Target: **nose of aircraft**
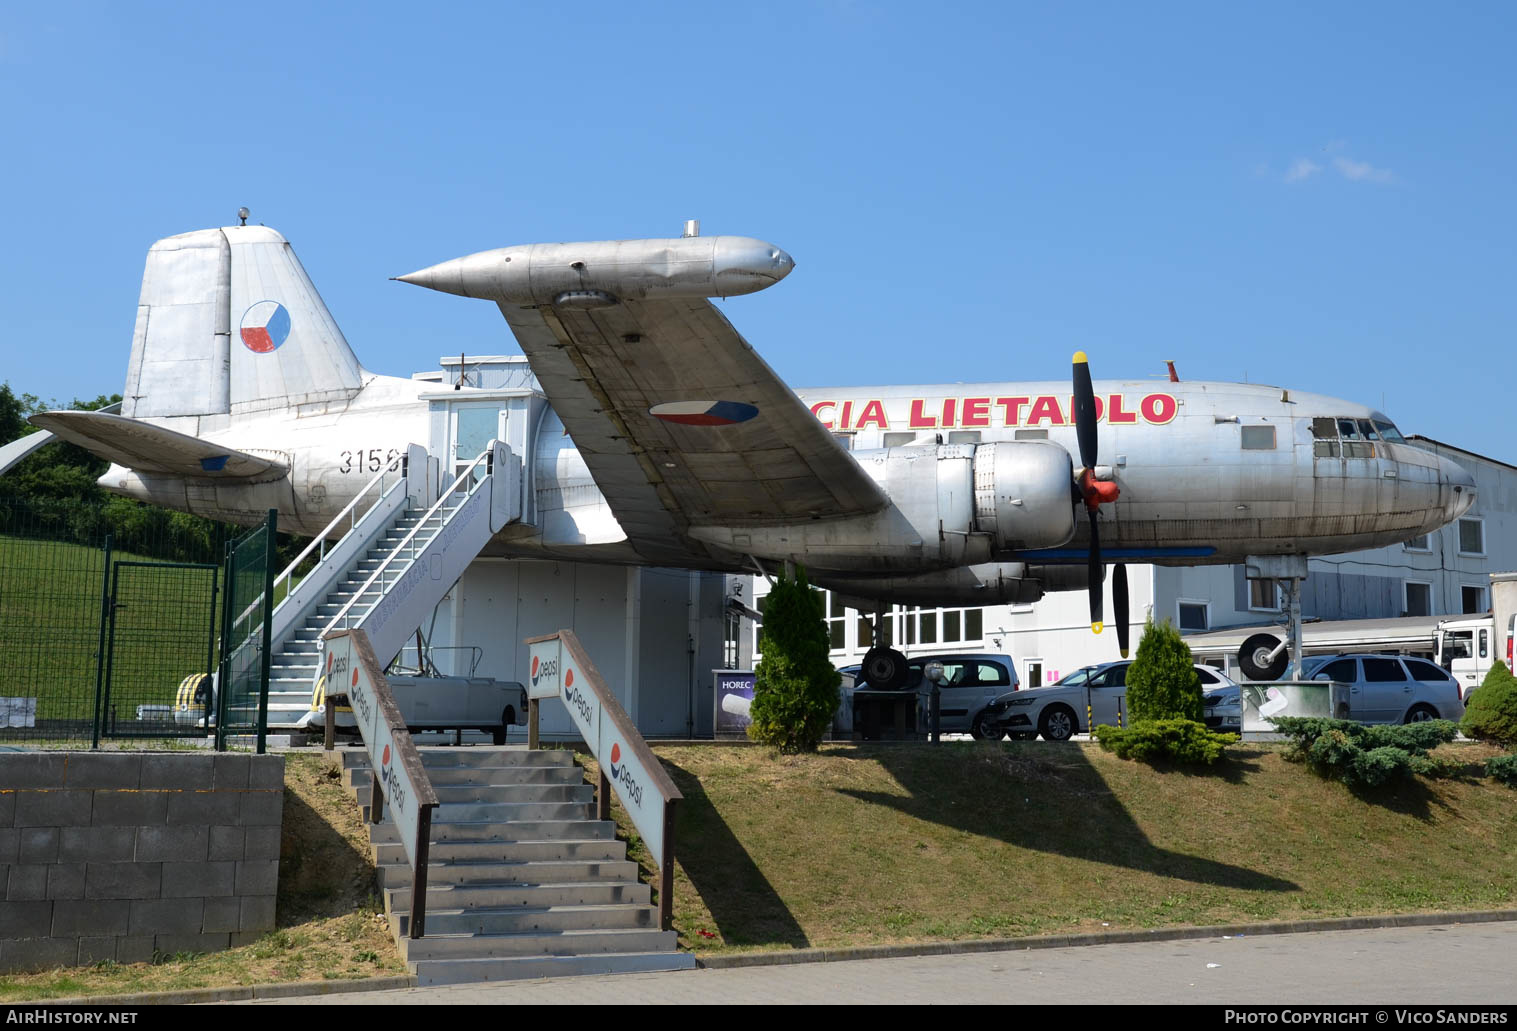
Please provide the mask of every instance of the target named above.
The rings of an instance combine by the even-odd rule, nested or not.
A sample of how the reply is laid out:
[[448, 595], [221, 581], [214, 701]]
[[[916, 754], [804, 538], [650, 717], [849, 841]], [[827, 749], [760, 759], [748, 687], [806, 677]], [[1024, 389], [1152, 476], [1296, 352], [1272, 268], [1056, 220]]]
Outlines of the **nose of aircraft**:
[[1439, 456], [1439, 480], [1441, 489], [1440, 494], [1444, 501], [1444, 525], [1458, 518], [1470, 509], [1477, 498], [1478, 494], [1474, 477], [1462, 466], [1445, 457]]

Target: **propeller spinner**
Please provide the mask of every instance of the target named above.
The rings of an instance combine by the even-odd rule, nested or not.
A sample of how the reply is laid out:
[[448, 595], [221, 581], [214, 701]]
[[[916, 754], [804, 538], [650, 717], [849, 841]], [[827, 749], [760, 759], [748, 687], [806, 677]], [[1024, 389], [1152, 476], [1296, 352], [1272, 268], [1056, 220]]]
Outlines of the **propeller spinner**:
[[[1101, 504], [1115, 502], [1120, 492], [1116, 483], [1096, 479], [1095, 470], [1098, 464], [1097, 408], [1086, 354], [1082, 350], [1073, 356], [1074, 415], [1076, 424], [1079, 455], [1082, 466], [1077, 482], [1080, 497], [1086, 507], [1090, 530], [1090, 544], [1088, 558], [1088, 584], [1092, 630], [1099, 635], [1104, 624], [1102, 589], [1105, 577], [1100, 545], [1098, 509]], [[1124, 659], [1128, 654], [1128, 615], [1127, 580], [1125, 566], [1119, 562], [1114, 570], [1113, 590], [1119, 649]]]

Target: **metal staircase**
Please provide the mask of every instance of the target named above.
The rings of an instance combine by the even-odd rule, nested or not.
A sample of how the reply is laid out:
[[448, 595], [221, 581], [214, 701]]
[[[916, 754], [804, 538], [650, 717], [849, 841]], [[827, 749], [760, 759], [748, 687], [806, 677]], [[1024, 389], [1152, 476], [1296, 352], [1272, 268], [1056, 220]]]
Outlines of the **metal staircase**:
[[[311, 727], [322, 719], [315, 693], [320, 667], [323, 635], [334, 629], [364, 629], [382, 662], [394, 656], [499, 528], [519, 516], [519, 469], [506, 446], [494, 441], [446, 490], [433, 494], [426, 451], [413, 445], [405, 461], [384, 469], [307, 549], [275, 581], [293, 583], [272, 618], [268, 719], [269, 728]], [[317, 567], [294, 584], [291, 573], [320, 545], [322, 552]], [[330, 548], [326, 540], [346, 519], [351, 526]], [[361, 517], [356, 513], [360, 500], [376, 494], [378, 498]]]
[[[370, 838], [391, 927], [407, 964], [426, 985], [570, 975], [694, 968], [694, 955], [677, 951], [676, 932], [659, 930], [659, 914], [611, 822], [594, 819], [593, 790], [567, 750], [525, 750], [520, 747], [421, 748], [422, 762], [441, 803], [432, 816], [427, 879], [426, 936], [409, 938], [411, 872], [394, 823], [370, 824]], [[367, 754], [352, 748], [343, 752], [346, 779], [368, 816], [371, 772]]]

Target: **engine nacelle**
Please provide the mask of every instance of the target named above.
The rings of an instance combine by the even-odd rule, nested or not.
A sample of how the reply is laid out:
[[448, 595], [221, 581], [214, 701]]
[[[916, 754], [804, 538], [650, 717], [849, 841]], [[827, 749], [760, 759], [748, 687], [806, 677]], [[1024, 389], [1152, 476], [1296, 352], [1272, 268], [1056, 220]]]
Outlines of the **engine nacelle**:
[[973, 462], [974, 476], [975, 528], [992, 536], [997, 552], [1056, 547], [1068, 542], [1074, 535], [1076, 524], [1072, 495], [1073, 467], [1070, 455], [1063, 447], [1044, 441], [1004, 441], [976, 446]]

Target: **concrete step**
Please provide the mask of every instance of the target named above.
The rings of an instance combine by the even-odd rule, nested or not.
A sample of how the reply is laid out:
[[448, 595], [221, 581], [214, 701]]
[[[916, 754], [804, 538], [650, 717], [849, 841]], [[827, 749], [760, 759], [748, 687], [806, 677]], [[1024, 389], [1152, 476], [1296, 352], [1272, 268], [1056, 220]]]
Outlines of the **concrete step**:
[[[657, 908], [647, 905], [610, 905], [514, 907], [498, 909], [463, 909], [429, 905], [426, 912], [425, 934], [466, 934], [487, 935], [531, 932], [623, 928], [657, 929], [658, 925]], [[409, 912], [407, 907], [394, 907], [389, 910], [390, 925], [399, 939], [409, 934]]]
[[[615, 838], [613, 822], [586, 819], [582, 820], [460, 823], [433, 823], [429, 842], [471, 842], [494, 841], [501, 842], [563, 840], [609, 840]], [[370, 826], [370, 842], [374, 845], [399, 843], [400, 839], [393, 823], [383, 823]]]
[[671, 952], [613, 953], [569, 956], [505, 957], [417, 961], [413, 964], [419, 985], [439, 985], [583, 975], [695, 969], [694, 954]]
[[[507, 746], [439, 746], [418, 748], [425, 768], [429, 771], [470, 767], [555, 766], [574, 769], [574, 753], [567, 749], [543, 749], [529, 750], [523, 745]], [[370, 765], [367, 753], [364, 749], [349, 749], [342, 752], [346, 769], [366, 769]]]
[[[444, 886], [476, 886], [510, 884], [543, 885], [566, 883], [634, 882], [639, 874], [637, 864], [629, 860], [596, 861], [576, 860], [538, 860], [527, 862], [461, 861], [456, 860], [429, 862], [427, 874], [429, 897], [432, 889]], [[413, 884], [412, 873], [408, 862], [378, 864], [381, 885], [386, 889], [410, 888]]]
[[420, 939], [400, 939], [404, 959], [411, 962], [441, 959], [475, 959], [549, 955], [554, 956], [644, 952], [676, 949], [677, 932], [645, 928], [588, 928], [485, 935], [433, 934], [429, 915], [426, 936]]
[[[447, 825], [512, 824], [533, 821], [541, 822], [591, 820], [594, 815], [594, 804], [588, 802], [442, 803], [433, 811], [432, 824], [434, 828]], [[366, 796], [359, 803], [365, 821], [369, 818]], [[384, 816], [388, 819], [389, 813], [387, 808]]]
[[[627, 843], [613, 838], [584, 840], [503, 841], [499, 840], [432, 842], [429, 846], [429, 857], [435, 863], [453, 862], [528, 862], [537, 860], [556, 861], [617, 861], [625, 859]], [[376, 865], [407, 864], [403, 844], [392, 843], [372, 845]]]
[[[593, 803], [594, 787], [584, 783], [539, 783], [492, 785], [445, 784], [433, 780], [432, 784], [439, 801], [444, 804], [489, 803]], [[349, 777], [354, 790], [367, 793], [372, 779], [370, 771], [350, 771]], [[360, 803], [367, 798], [367, 794], [361, 794]], [[556, 768], [543, 768], [556, 773]]]
[[[519, 907], [581, 906], [591, 905], [649, 904], [651, 900], [650, 886], [639, 882], [570, 882], [538, 884], [527, 883], [427, 885], [427, 910], [505, 909]], [[386, 906], [393, 912], [408, 912], [411, 904], [412, 888], [385, 888]]]
[[[547, 765], [543, 766], [518, 766], [438, 768], [434, 766], [427, 769], [428, 778], [435, 788], [440, 790], [445, 787], [469, 787], [487, 791], [495, 787], [564, 786], [583, 784], [583, 770], [576, 766]], [[367, 790], [373, 774], [367, 767], [347, 769], [344, 773], [345, 782], [350, 788]]]

